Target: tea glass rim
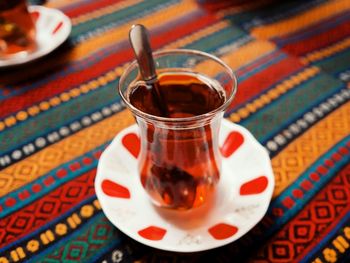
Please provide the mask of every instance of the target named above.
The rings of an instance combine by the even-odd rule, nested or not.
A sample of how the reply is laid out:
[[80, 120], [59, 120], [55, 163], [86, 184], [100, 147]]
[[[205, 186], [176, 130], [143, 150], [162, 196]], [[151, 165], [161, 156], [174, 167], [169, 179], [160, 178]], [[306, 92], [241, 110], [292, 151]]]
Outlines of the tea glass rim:
[[124, 102], [131, 111], [138, 116], [145, 119], [162, 122], [169, 123], [177, 124], [183, 123], [194, 122], [207, 119], [212, 117], [216, 115], [217, 113], [225, 111], [234, 98], [237, 91], [237, 79], [232, 69], [223, 61], [219, 58], [215, 56], [205, 52], [197, 50], [187, 49], [168, 49], [164, 50], [158, 51], [152, 53], [154, 58], [160, 57], [165, 55], [176, 54], [182, 54], [197, 55], [205, 57], [213, 60], [225, 68], [230, 77], [233, 81], [232, 93], [226, 98], [224, 103], [217, 108], [209, 112], [202, 114], [189, 117], [174, 118], [166, 117], [162, 117], [150, 114], [142, 111], [132, 105], [124, 95], [122, 91], [122, 86], [125, 80], [129, 73], [133, 70], [135, 66], [138, 67], [136, 59], [131, 62], [124, 71], [121, 76], [118, 85], [118, 90], [119, 94]]

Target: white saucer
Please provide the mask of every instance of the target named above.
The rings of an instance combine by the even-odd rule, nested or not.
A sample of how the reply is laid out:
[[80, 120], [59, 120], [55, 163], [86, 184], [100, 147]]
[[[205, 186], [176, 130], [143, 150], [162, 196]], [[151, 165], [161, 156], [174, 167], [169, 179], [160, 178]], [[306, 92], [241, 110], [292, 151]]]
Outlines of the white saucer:
[[0, 68], [5, 67], [23, 64], [34, 60], [46, 55], [51, 52], [63, 43], [68, 37], [71, 31], [71, 21], [65, 14], [60, 11], [56, 9], [47, 8], [42, 6], [29, 6], [29, 11], [36, 21], [35, 23], [36, 29], [36, 38], [37, 48], [35, 51], [28, 53], [23, 52], [9, 57], [5, 59], [0, 59]]
[[120, 132], [102, 154], [99, 163], [95, 183], [96, 194], [106, 216], [116, 227], [130, 237], [149, 246], [164, 250], [182, 252], [192, 252], [210, 249], [222, 246], [236, 240], [245, 234], [259, 222], [266, 212], [274, 190], [274, 178], [269, 157], [266, 151], [246, 129], [223, 119], [220, 134], [220, 141], [222, 156], [222, 171], [216, 194], [215, 200], [199, 208], [188, 211], [176, 211], [158, 208], [152, 205], [146, 192], [142, 187], [138, 177], [136, 156], [139, 150], [138, 127], [134, 125], [127, 128]]

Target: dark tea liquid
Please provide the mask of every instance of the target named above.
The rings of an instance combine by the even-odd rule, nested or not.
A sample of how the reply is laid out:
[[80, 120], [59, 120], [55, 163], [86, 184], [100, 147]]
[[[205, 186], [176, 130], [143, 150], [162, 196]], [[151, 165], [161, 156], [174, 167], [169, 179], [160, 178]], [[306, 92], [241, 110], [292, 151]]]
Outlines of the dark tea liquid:
[[[213, 134], [217, 134], [221, 116], [219, 116], [210, 122], [196, 124], [196, 122], [191, 123], [187, 128], [178, 129], [148, 122], [141, 118], [136, 118], [140, 128], [142, 145], [141, 149], [139, 167], [142, 185], [151, 196], [155, 203], [161, 206], [176, 209], [188, 209], [199, 206], [210, 198], [213, 193], [214, 188], [219, 179], [219, 156], [217, 144], [217, 139], [213, 141]], [[159, 74], [157, 87], [160, 94], [160, 100], [155, 100], [152, 88], [141, 82], [132, 87], [129, 96], [129, 101], [137, 108], [142, 111], [153, 115], [171, 118], [181, 118], [201, 115], [215, 110], [225, 102], [225, 93], [221, 87], [211, 80], [200, 75], [182, 72]], [[159, 102], [165, 105], [166, 112], [160, 107]]]

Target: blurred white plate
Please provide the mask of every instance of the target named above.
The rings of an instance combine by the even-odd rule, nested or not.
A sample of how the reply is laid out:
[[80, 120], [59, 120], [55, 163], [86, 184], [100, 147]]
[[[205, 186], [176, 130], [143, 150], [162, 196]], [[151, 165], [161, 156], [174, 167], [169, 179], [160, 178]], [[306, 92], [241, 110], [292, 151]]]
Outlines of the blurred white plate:
[[269, 157], [266, 151], [251, 134], [247, 129], [223, 119], [220, 131], [219, 143], [221, 147], [222, 156], [222, 172], [214, 200], [204, 206], [188, 211], [176, 211], [158, 208], [152, 205], [147, 194], [143, 188], [139, 179], [137, 168], [137, 158], [139, 149], [138, 128], [136, 124], [127, 128], [120, 132], [102, 154], [99, 163], [95, 183], [95, 188], [98, 199], [106, 216], [117, 228], [130, 237], [149, 246], [164, 250], [182, 252], [192, 252], [210, 249], [225, 245], [236, 240], [248, 232], [262, 219], [268, 208], [274, 188], [274, 178]]
[[4, 59], [0, 59], [0, 68], [5, 67], [23, 64], [34, 60], [46, 55], [54, 50], [62, 44], [68, 37], [71, 31], [71, 22], [69, 18], [63, 13], [59, 10], [45, 7], [41, 6], [29, 6], [29, 11], [36, 19], [35, 25], [36, 27], [36, 36], [37, 48], [35, 51], [28, 53], [25, 52], [14, 55]]

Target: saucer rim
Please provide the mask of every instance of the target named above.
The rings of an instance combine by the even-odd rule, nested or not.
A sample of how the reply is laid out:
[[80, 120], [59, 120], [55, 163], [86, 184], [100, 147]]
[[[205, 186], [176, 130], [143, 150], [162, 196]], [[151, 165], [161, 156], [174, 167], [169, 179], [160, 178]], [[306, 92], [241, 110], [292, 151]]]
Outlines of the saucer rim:
[[[275, 178], [273, 172], [270, 158], [267, 151], [248, 130], [240, 125], [234, 123], [223, 118], [221, 126], [230, 126], [228, 129], [242, 131], [243, 135], [248, 135], [250, 141], [254, 141], [254, 147], [260, 151], [260, 156], [264, 158], [263, 163], [267, 164], [265, 168], [269, 170], [267, 176], [269, 180], [269, 184], [266, 190], [264, 190], [270, 193], [265, 193], [266, 197], [266, 201], [261, 203], [264, 206], [261, 208], [262, 212], [252, 220], [254, 223], [242, 232], [240, 231], [236, 234], [228, 238], [221, 240], [213, 239], [213, 242], [209, 242], [202, 244], [198, 247], [194, 245], [189, 245], [186, 250], [182, 245], [180, 250], [172, 244], [168, 244], [161, 241], [154, 241], [137, 236], [129, 227], [122, 227], [123, 223], [118, 225], [114, 223], [115, 221], [109, 213], [104, 210], [111, 210], [103, 206], [101, 201], [105, 198], [102, 190], [98, 184], [101, 180], [99, 174], [101, 174], [101, 169], [100, 164], [106, 153], [108, 148], [112, 146], [118, 138], [120, 134], [123, 135], [126, 130], [134, 130], [137, 124], [131, 125], [119, 131], [112, 141], [102, 153], [100, 159], [97, 169], [96, 176], [94, 184], [97, 198], [100, 202], [101, 207], [108, 220], [120, 231], [134, 240], [150, 247], [166, 251], [186, 253], [200, 252], [221, 247], [236, 241], [245, 235], [258, 224], [265, 215], [272, 199], [273, 192], [275, 185]], [[174, 211], [174, 213], [181, 214], [181, 211]], [[210, 225], [204, 227], [210, 227]]]
[[[63, 24], [66, 28], [66, 34], [60, 39], [48, 48], [42, 51], [44, 49], [39, 48], [29, 53], [24, 57], [15, 55], [9, 58], [5, 59], [0, 59], [0, 69], [2, 68], [13, 67], [26, 64], [32, 62], [49, 54], [55, 50], [65, 42], [68, 38], [71, 33], [72, 29], [72, 24], [70, 18], [61, 11], [61, 10], [53, 8], [49, 8], [44, 6], [34, 5], [29, 5], [28, 9], [30, 13], [37, 11], [44, 13], [50, 13], [55, 16], [60, 16], [64, 22]], [[35, 39], [37, 42], [37, 35]]]

